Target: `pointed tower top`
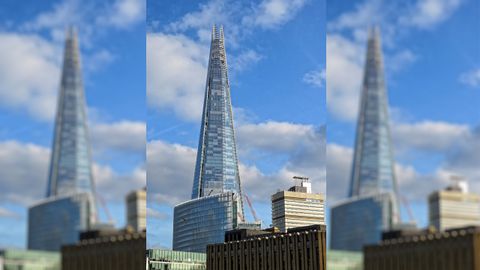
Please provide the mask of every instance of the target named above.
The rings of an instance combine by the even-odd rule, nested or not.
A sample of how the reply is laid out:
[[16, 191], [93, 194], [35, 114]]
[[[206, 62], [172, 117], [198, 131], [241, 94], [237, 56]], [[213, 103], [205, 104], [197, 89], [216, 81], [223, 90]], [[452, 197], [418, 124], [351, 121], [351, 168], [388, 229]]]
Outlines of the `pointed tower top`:
[[66, 30], [66, 40], [73, 40], [71, 39], [76, 40], [77, 38], [77, 31], [75, 26], [71, 25], [69, 25]]

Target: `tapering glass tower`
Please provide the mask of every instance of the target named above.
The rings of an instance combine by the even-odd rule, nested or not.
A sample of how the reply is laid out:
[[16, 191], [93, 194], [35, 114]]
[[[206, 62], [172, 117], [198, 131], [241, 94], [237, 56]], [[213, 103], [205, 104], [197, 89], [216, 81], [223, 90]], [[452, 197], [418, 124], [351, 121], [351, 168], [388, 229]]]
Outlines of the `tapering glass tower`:
[[225, 48], [223, 26], [218, 29], [214, 26], [212, 32], [212, 36], [207, 76], [204, 102], [200, 135], [191, 200], [181, 203], [174, 208], [173, 250], [196, 252], [206, 252], [206, 245], [224, 241], [224, 232], [238, 227], [239, 221], [243, 221], [243, 206], [237, 156], [229, 82], [228, 78], [226, 53]]
[[399, 222], [399, 213], [397, 195], [397, 185], [394, 170], [394, 162], [389, 123], [388, 106], [388, 99], [384, 76], [384, 71], [379, 29], [375, 27], [370, 30], [367, 47], [363, 85], [361, 95], [351, 178], [349, 192], [349, 198], [332, 208], [332, 218], [331, 247], [335, 249], [360, 250], [364, 244], [372, 243], [380, 240], [381, 232], [389, 229], [395, 224]]
[[[228, 78], [226, 53], [225, 49], [223, 27], [217, 30], [215, 26], [213, 28], [207, 77], [199, 144], [198, 148], [192, 195], [192, 199], [227, 192], [238, 194], [241, 199], [241, 188], [235, 138], [230, 90], [229, 82]], [[239, 199], [239, 214], [243, 214], [242, 200]]]
[[397, 188], [394, 170], [394, 163], [389, 123], [387, 90], [385, 86], [383, 62], [379, 32], [378, 28], [373, 28], [370, 33], [368, 44], [364, 76], [357, 127], [354, 157], [351, 178], [349, 197], [355, 196], [366, 195], [381, 192], [391, 192], [396, 194]]
[[66, 195], [79, 192], [94, 192], [89, 137], [87, 128], [85, 98], [82, 80], [80, 57], [77, 38], [75, 30], [71, 28], [67, 33], [65, 45], [63, 68], [58, 99], [53, 144], [51, 156], [49, 178], [48, 182], [47, 197], [53, 196]]
[[88, 229], [95, 220], [96, 214], [94, 195], [95, 194], [93, 181], [89, 138], [86, 120], [86, 110], [77, 37], [75, 30], [71, 27], [67, 32], [65, 46], [63, 67], [57, 106], [54, 135], [46, 199], [39, 202], [29, 208], [28, 237], [28, 249], [51, 250], [59, 250], [62, 245], [78, 242], [80, 232]]

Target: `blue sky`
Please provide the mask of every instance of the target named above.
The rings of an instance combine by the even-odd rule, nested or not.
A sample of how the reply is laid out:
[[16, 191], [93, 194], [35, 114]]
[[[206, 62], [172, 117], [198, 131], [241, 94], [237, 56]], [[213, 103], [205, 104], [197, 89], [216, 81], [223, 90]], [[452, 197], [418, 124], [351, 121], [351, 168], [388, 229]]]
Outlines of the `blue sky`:
[[[125, 226], [124, 196], [129, 190], [145, 187], [145, 114], [145, 2], [136, 0], [87, 1], [59, 0], [55, 1], [4, 1], [0, 14], [0, 188], [0, 247], [26, 247], [27, 206], [44, 196], [46, 190], [49, 155], [53, 132], [53, 120], [59, 83], [65, 30], [69, 24], [74, 24], [78, 29], [82, 59], [84, 82], [88, 109], [89, 125], [93, 147], [95, 183], [118, 227]], [[101, 218], [106, 221], [105, 210], [100, 206]]]
[[[479, 122], [480, 116], [480, 34], [478, 30], [480, 23], [480, 2], [472, 0], [421, 0], [399, 1], [362, 0], [345, 2], [340, 1], [328, 3], [327, 20], [327, 62], [328, 144], [327, 148], [328, 164], [328, 200], [330, 204], [346, 196], [350, 170], [352, 148], [354, 140], [358, 102], [366, 44], [366, 32], [370, 24], [379, 24], [382, 30], [383, 46], [389, 96], [392, 134], [397, 165], [396, 171], [401, 194], [410, 204], [415, 220], [422, 227], [427, 225], [427, 196], [435, 190], [444, 188], [453, 174], [464, 176], [469, 183], [471, 191], [480, 193], [478, 152], [480, 148]], [[403, 220], [409, 220], [404, 207]], [[351, 74], [345, 82], [345, 74]]]
[[293, 184], [291, 177], [296, 174], [310, 176], [317, 192], [325, 192], [324, 127], [326, 116], [324, 71], [325, 67], [325, 7], [323, 1], [288, 1], [266, 0], [248, 2], [211, 0], [174, 2], [162, 1], [147, 1], [147, 88], [148, 110], [147, 148], [148, 170], [148, 204], [149, 212], [147, 246], [171, 248], [173, 205], [189, 199], [193, 181], [194, 162], [200, 127], [200, 115], [203, 103], [210, 34], [213, 23], [224, 24], [231, 91], [240, 163], [240, 176], [244, 190], [253, 201], [255, 209], [267, 226], [271, 223], [269, 197], [279, 189], [285, 189]]

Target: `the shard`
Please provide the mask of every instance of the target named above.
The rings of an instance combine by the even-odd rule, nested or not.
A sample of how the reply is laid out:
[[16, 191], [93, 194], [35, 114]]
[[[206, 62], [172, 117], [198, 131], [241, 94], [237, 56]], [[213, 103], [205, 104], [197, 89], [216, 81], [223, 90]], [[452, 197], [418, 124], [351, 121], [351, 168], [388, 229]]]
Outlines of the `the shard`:
[[217, 28], [213, 26], [212, 36], [208, 67], [200, 135], [191, 200], [181, 203], [174, 208], [174, 219], [173, 250], [196, 252], [206, 252], [206, 245], [214, 243], [223, 242], [225, 231], [237, 228], [238, 224], [244, 222], [242, 195], [238, 165], [229, 81], [223, 27]]
[[364, 75], [361, 93], [352, 170], [348, 198], [332, 208], [331, 245], [333, 249], [356, 250], [361, 250], [362, 246], [380, 240], [381, 232], [389, 229], [400, 221], [397, 194], [397, 185], [394, 170], [394, 161], [389, 122], [387, 89], [386, 89], [379, 28], [375, 27], [370, 30], [367, 46]]
[[86, 117], [85, 97], [82, 80], [80, 57], [76, 32], [71, 26], [66, 34], [63, 66], [58, 99], [53, 142], [47, 190], [45, 199], [36, 203], [29, 208], [28, 235], [28, 249], [59, 250], [62, 245], [78, 242], [80, 232], [88, 229], [96, 220], [95, 193], [92, 172], [92, 167], [89, 138]]
[[[221, 193], [229, 191], [241, 195], [241, 188], [235, 138], [230, 90], [228, 77], [226, 53], [225, 49], [223, 27], [218, 30], [214, 27], [212, 32], [212, 36], [203, 110], [201, 128], [197, 156], [192, 194], [192, 199]], [[239, 210], [243, 215], [243, 210], [240, 206]]]
[[54, 138], [51, 155], [50, 168], [47, 192], [47, 197], [54, 196], [67, 195], [80, 192], [89, 192], [94, 193], [94, 186], [92, 172], [92, 167], [88, 129], [87, 127], [85, 97], [83, 85], [79, 50], [76, 32], [73, 28], [70, 28], [67, 33], [65, 44], [63, 68], [57, 105], [57, 110], [55, 122]]

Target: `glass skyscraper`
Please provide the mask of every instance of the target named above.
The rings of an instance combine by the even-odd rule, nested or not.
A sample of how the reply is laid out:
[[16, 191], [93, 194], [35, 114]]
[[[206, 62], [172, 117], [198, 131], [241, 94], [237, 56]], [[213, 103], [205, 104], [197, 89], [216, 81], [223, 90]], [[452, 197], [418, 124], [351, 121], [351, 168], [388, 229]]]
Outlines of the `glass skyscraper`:
[[[206, 252], [206, 245], [223, 240], [225, 231], [236, 227], [237, 219], [244, 221], [243, 202], [238, 165], [230, 90], [223, 27], [217, 29], [214, 25], [212, 35], [204, 102], [200, 135], [191, 200], [175, 207], [174, 216], [174, 228], [173, 245], [175, 250], [198, 252]], [[234, 209], [228, 210], [223, 198], [227, 198], [236, 204]], [[209, 237], [192, 237], [191, 231], [200, 231]], [[185, 213], [189, 213], [189, 218], [185, 217]], [[215, 212], [211, 209], [220, 209]]]
[[65, 46], [63, 68], [58, 99], [53, 144], [51, 156], [48, 184], [45, 200], [33, 206], [29, 209], [28, 247], [32, 249], [59, 250], [62, 244], [74, 243], [79, 237], [79, 232], [88, 229], [91, 223], [95, 221], [96, 213], [94, 194], [95, 194], [92, 172], [90, 145], [86, 117], [85, 97], [82, 80], [80, 57], [76, 32], [71, 27], [67, 32]]
[[379, 28], [372, 28], [369, 33], [363, 84], [358, 119], [352, 170], [349, 193], [349, 199], [332, 208], [331, 249], [358, 250], [365, 244], [373, 243], [381, 239], [381, 231], [390, 229], [393, 224], [399, 222], [399, 206], [397, 196], [397, 185], [394, 170], [394, 162], [389, 123], [388, 108], [388, 97], [385, 82]]

